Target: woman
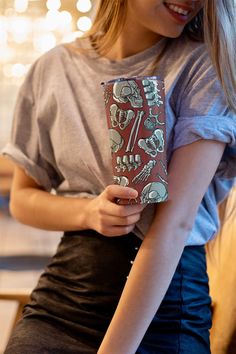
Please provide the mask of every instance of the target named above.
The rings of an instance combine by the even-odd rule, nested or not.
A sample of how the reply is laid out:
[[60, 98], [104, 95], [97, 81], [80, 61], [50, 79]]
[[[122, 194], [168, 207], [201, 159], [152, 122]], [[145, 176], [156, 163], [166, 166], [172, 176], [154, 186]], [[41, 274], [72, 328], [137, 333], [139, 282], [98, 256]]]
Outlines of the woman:
[[[5, 353], [62, 353], [137, 354], [152, 353], [209, 353], [209, 329], [211, 325], [210, 302], [205, 264], [204, 244], [215, 234], [218, 227], [217, 205], [227, 194], [232, 187], [235, 174], [232, 165], [233, 156], [231, 147], [235, 145], [236, 129], [236, 76], [234, 64], [235, 10], [231, 0], [218, 1], [178, 0], [164, 1], [144, 0], [102, 0], [92, 29], [87, 37], [68, 46], [60, 45], [39, 59], [32, 67], [20, 91], [16, 107], [12, 141], [3, 151], [17, 163], [11, 195], [11, 212], [21, 222], [44, 229], [65, 231], [56, 254], [40, 279], [24, 312], [24, 316], [11, 338]], [[165, 81], [166, 93], [167, 143], [169, 201], [155, 205], [117, 205], [117, 198], [135, 198], [138, 194], [131, 188], [112, 185], [111, 162], [103, 98], [99, 83], [122, 76], [150, 75], [159, 74]], [[211, 61], [202, 39], [204, 15], [205, 40], [211, 56]]]

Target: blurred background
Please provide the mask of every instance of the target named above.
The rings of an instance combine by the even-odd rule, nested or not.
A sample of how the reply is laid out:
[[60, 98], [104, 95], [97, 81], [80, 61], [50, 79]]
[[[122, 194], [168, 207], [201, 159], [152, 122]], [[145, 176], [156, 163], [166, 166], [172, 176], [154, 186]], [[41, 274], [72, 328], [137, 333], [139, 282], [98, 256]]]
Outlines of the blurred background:
[[17, 91], [32, 63], [41, 55], [59, 43], [68, 42], [81, 35], [91, 27], [92, 20], [95, 8], [95, 1], [87, 0], [50, 0], [46, 1], [34, 0], [0, 0], [0, 128], [0, 150], [4, 145], [8, 138], [12, 121], [12, 113]]
[[[10, 136], [14, 107], [18, 91], [31, 65], [38, 57], [58, 44], [69, 42], [90, 29], [95, 11], [96, 0], [50, 0], [46, 1], [34, 0], [0, 0], [0, 151], [7, 142]], [[24, 303], [28, 298], [29, 293], [34, 286], [45, 264], [54, 252], [61, 237], [61, 233], [38, 230], [18, 223], [9, 215], [9, 199], [13, 168], [12, 163], [0, 156], [0, 354], [3, 352], [13, 326]]]

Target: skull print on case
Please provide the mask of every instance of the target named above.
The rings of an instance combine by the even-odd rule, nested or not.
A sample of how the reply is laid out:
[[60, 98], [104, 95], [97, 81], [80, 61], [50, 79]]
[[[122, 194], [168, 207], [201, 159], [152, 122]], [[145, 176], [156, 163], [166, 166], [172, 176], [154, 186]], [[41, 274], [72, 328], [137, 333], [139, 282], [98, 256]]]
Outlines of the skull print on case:
[[140, 94], [140, 90], [135, 80], [127, 80], [123, 81], [119, 81], [114, 83], [113, 90], [113, 97], [116, 102], [122, 103], [126, 103], [130, 102], [131, 106], [134, 108], [141, 108], [143, 105], [143, 99], [141, 95]]
[[164, 82], [158, 77], [153, 76], [151, 77], [145, 77], [121, 78], [103, 83], [105, 107], [110, 141], [110, 146], [112, 162], [114, 183], [119, 185], [132, 187], [138, 191], [138, 197], [134, 200], [120, 201], [122, 204], [127, 203], [133, 204], [140, 203], [156, 203], [165, 201], [168, 197], [167, 184], [166, 148], [165, 111], [164, 104], [165, 100], [164, 87]]

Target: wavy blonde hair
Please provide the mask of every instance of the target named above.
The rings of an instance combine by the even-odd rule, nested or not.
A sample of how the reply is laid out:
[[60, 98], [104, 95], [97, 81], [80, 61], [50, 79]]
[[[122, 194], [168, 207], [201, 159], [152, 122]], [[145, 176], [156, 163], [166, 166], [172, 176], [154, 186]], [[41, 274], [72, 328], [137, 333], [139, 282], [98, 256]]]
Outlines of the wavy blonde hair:
[[[184, 33], [188, 35], [190, 39], [200, 41], [205, 41], [213, 64], [223, 88], [225, 96], [230, 108], [236, 113], [236, 55], [235, 51], [236, 45], [236, 5], [234, 0], [205, 0], [204, 7], [184, 29]], [[112, 47], [121, 32], [126, 20], [127, 4], [127, 0], [100, 0], [92, 28], [85, 37], [89, 36], [93, 46], [103, 55]], [[155, 63], [157, 63], [160, 58], [164, 53], [165, 47]]]

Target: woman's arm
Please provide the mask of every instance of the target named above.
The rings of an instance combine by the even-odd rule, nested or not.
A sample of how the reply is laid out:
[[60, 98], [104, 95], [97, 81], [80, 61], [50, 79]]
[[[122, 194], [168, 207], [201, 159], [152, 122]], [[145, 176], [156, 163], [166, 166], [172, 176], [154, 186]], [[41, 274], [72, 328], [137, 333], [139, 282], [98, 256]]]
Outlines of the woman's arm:
[[169, 168], [169, 200], [157, 206], [156, 215], [137, 255], [124, 289], [119, 303], [113, 318], [97, 354], [134, 354], [138, 347], [165, 294], [168, 288], [182, 253], [187, 238], [191, 229], [200, 203], [213, 177], [224, 150], [224, 144], [213, 141], [200, 140], [175, 150]]
[[137, 192], [130, 188], [113, 185], [109, 186], [99, 195], [91, 199], [85, 198], [76, 198], [53, 195], [44, 190], [30, 177], [20, 167], [16, 166], [11, 190], [10, 209], [13, 216], [22, 223], [47, 230], [62, 231], [88, 229], [93, 229], [101, 233], [106, 236], [117, 236], [128, 233], [132, 230], [139, 219], [143, 206], [137, 205], [138, 206], [130, 205], [123, 206], [115, 204], [116, 198], [133, 198], [137, 197]]

